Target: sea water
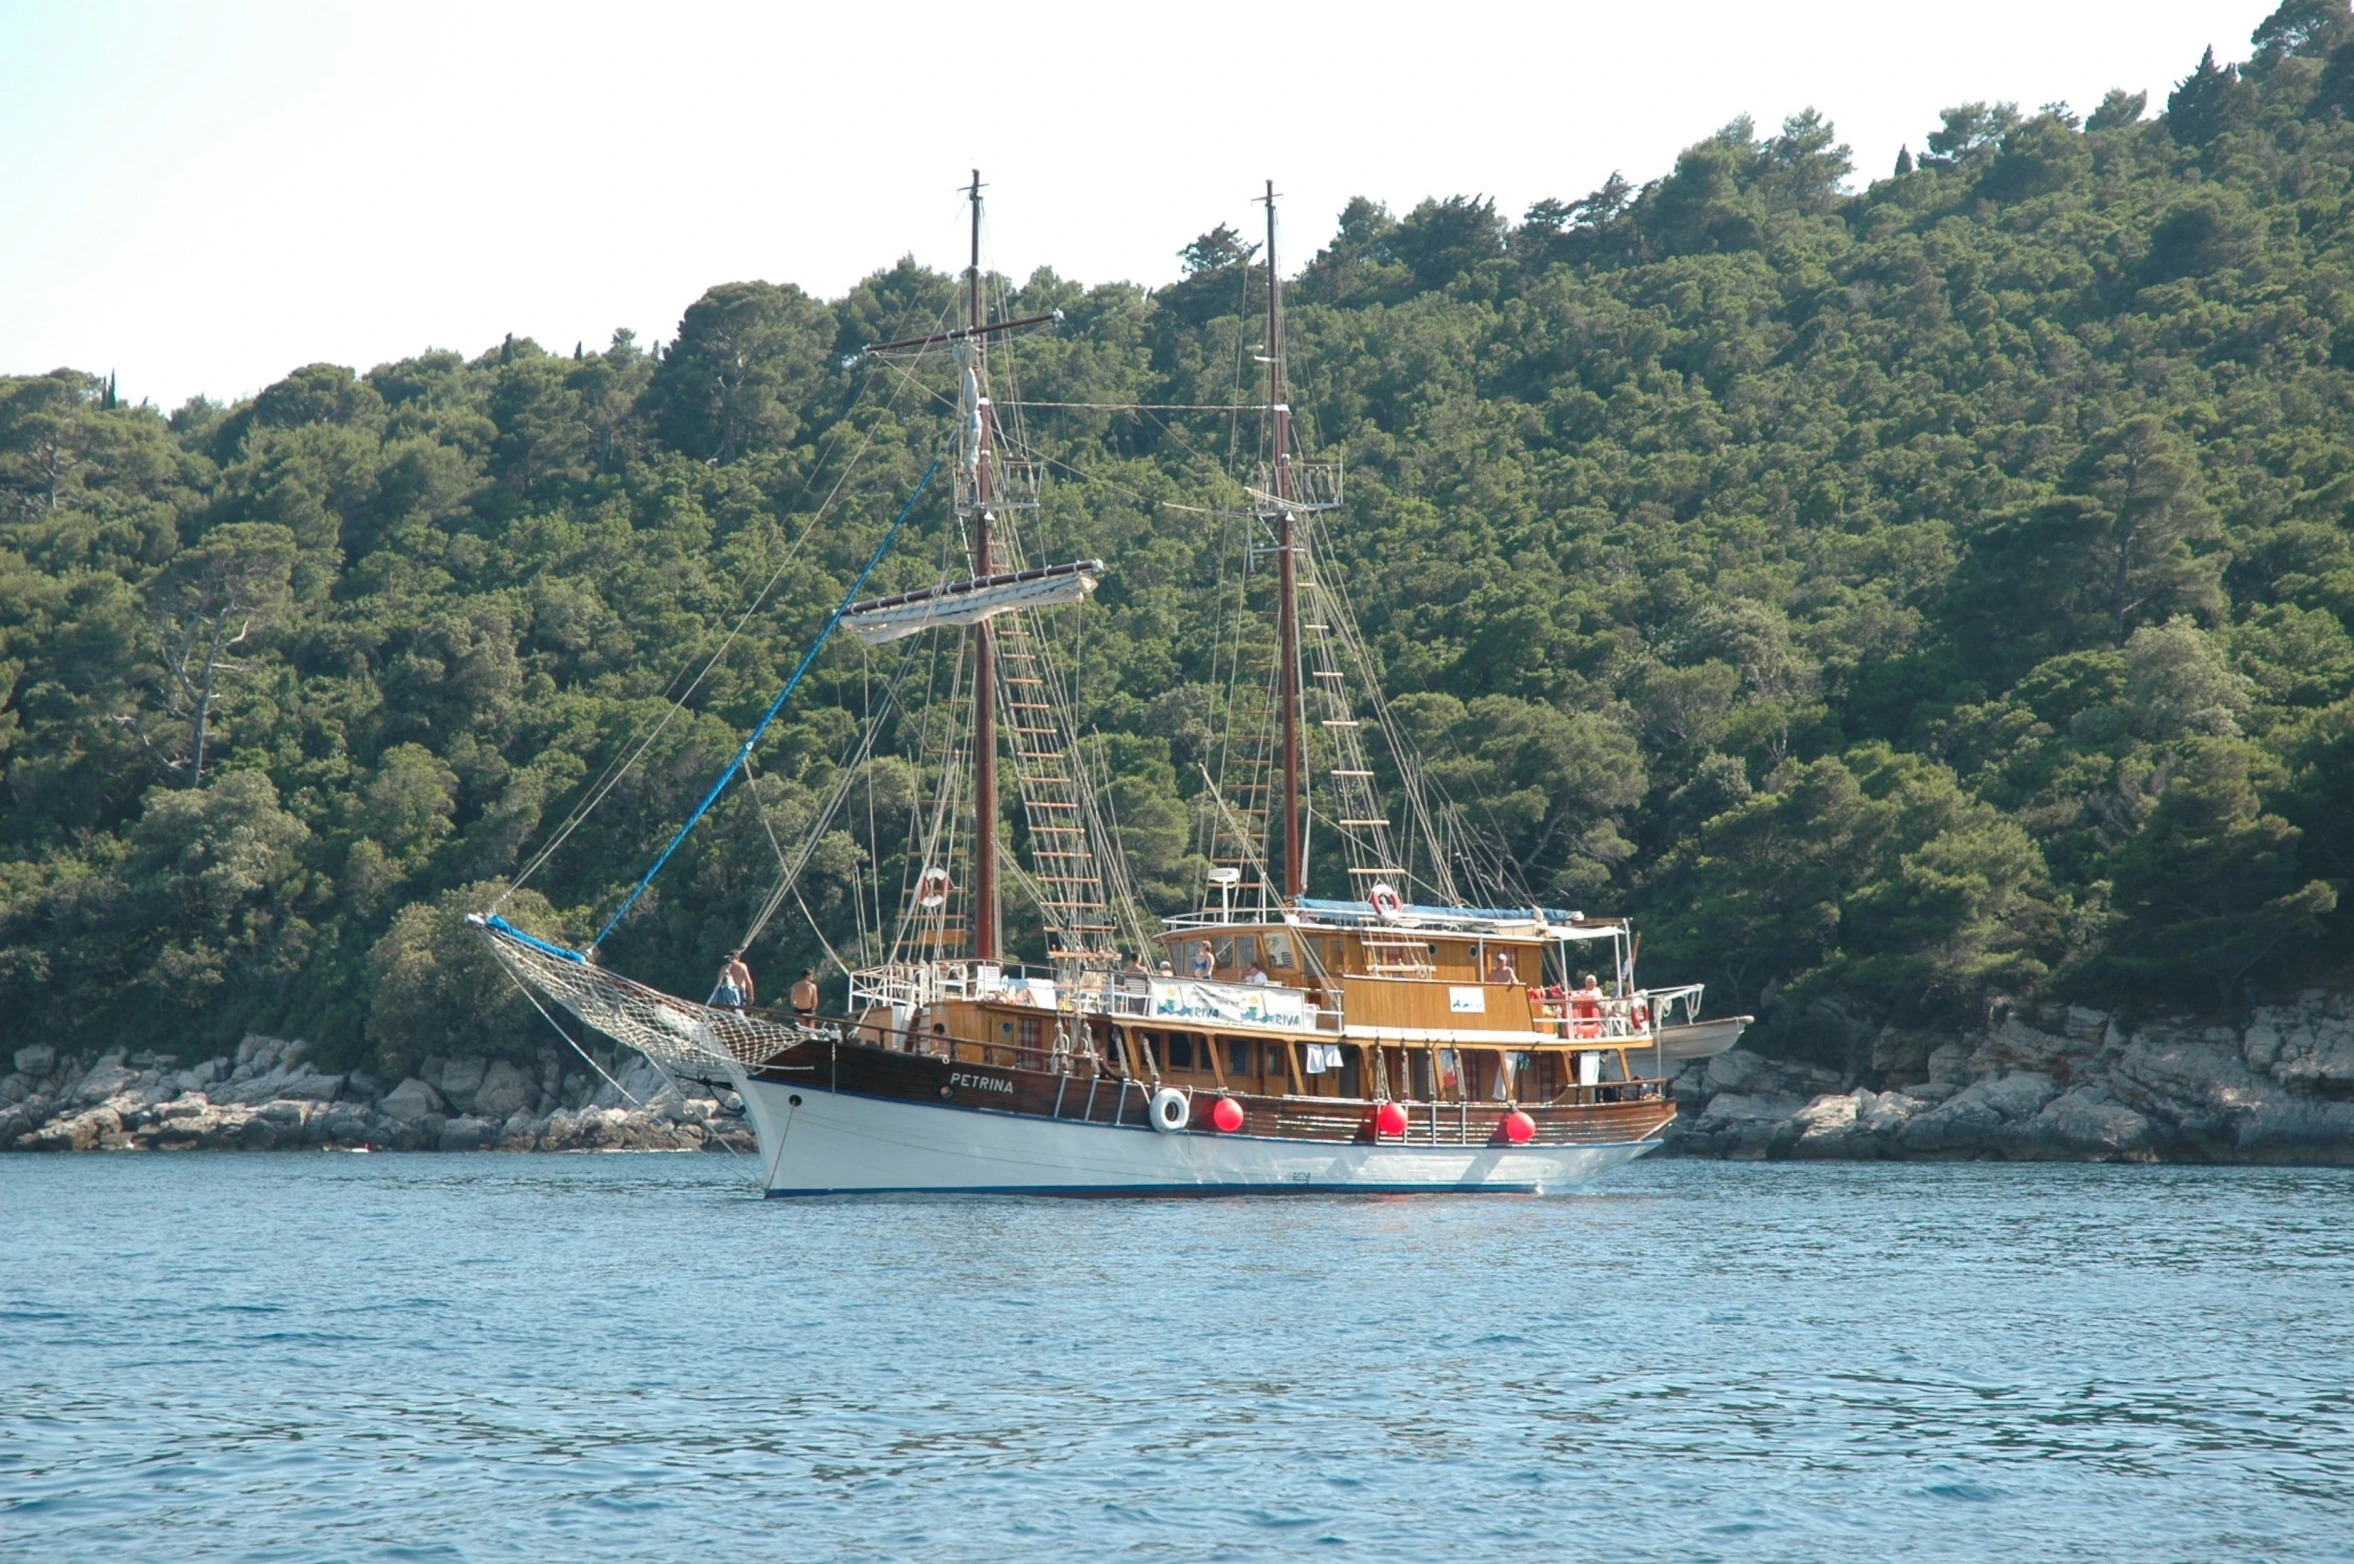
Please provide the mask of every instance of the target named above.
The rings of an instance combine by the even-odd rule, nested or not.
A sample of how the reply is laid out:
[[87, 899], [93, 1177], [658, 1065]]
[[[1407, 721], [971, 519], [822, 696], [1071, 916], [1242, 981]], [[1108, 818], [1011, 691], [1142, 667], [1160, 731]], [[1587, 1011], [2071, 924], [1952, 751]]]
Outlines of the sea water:
[[0, 1157], [0, 1556], [29, 1559], [955, 1559], [1106, 1558], [2238, 1560], [2354, 1557], [2354, 1176], [2334, 1171], [2037, 1166], [1635, 1164], [1583, 1196], [1174, 1202], [1006, 1200], [764, 1202], [748, 1162], [730, 1157], [274, 1154]]

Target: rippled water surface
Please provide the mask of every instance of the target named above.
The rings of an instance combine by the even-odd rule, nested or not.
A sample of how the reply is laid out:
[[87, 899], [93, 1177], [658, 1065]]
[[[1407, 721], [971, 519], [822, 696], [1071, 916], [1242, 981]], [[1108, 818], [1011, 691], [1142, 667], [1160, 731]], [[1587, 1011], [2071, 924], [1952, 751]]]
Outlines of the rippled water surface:
[[0, 1556], [31, 1558], [473, 1559], [1261, 1557], [1764, 1559], [2261, 1559], [2354, 1558], [2354, 1177], [2331, 1171], [1639, 1163], [1580, 1199], [764, 1203], [731, 1157], [268, 1155], [0, 1158]]

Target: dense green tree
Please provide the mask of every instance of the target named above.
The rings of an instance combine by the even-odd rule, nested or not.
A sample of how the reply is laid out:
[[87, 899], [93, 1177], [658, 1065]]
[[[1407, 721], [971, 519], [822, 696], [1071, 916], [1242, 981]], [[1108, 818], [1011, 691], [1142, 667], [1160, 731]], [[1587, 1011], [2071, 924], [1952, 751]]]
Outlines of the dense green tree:
[[[1999, 991], [2220, 1005], [2339, 971], [2354, 952], [2354, 826], [2354, 35], [2342, 0], [2287, 0], [2258, 28], [2244, 69], [2210, 52], [2151, 122], [2143, 95], [2111, 92], [2090, 115], [1970, 101], [1936, 116], [1908, 170], [1858, 184], [1833, 128], [1808, 110], [1767, 131], [1737, 119], [1651, 178], [1535, 201], [1512, 223], [1484, 196], [1348, 203], [1322, 243], [1287, 212], [1288, 381], [1304, 441], [1345, 466], [1348, 502], [1316, 529], [1314, 570], [1348, 596], [1452, 851], [1503, 893], [1641, 916], [1647, 977], [1707, 978], [1716, 1003], [1759, 1009], [1761, 1041], [1840, 1054], [1884, 1024], [1948, 1024]], [[251, 399], [157, 413], [74, 369], [0, 380], [0, 1010], [27, 1037], [205, 1047], [247, 1025], [285, 1027], [386, 1067], [536, 1025], [461, 922], [519, 873], [548, 932], [593, 933], [694, 806], [947, 437], [945, 362], [878, 366], [860, 347], [937, 329], [961, 308], [962, 281], [901, 258], [828, 302], [765, 282], [713, 287], [658, 354], [627, 336], [553, 356], [523, 336], [368, 368], [305, 365]], [[1004, 518], [1028, 558], [1106, 556], [1104, 588], [1049, 652], [1065, 670], [1143, 902], [1166, 914], [1199, 894], [1208, 794], [1270, 657], [1265, 537], [1240, 511], [1257, 432], [1245, 405], [1264, 368], [1264, 260], [1250, 225], [1209, 227], [1164, 289], [986, 276], [993, 308], [1064, 319], [992, 348], [1000, 391], [1054, 476], [1041, 507]], [[879, 915], [921, 869], [922, 717], [946, 670], [844, 645], [820, 658], [755, 759], [601, 951], [649, 982], [699, 988], [845, 775], [858, 805], [821, 836], [796, 902], [753, 950], [764, 971], [879, 948]], [[952, 567], [957, 536], [937, 483], [870, 586], [924, 586]], [[879, 711], [884, 752], [860, 762], [852, 736]], [[1320, 849], [1317, 889], [1347, 881]]]
[[2337, 890], [2323, 879], [2300, 879], [2295, 851], [2301, 833], [2283, 817], [2264, 811], [2256, 783], [2264, 758], [2242, 740], [2222, 736], [2191, 742], [2147, 825], [2116, 855], [2113, 900], [2124, 926], [2110, 944], [2107, 963], [2170, 996], [2180, 993], [2193, 973], [2212, 981], [2217, 1002], [2229, 1010], [2246, 973], [2285, 943], [2313, 937], [2337, 903]]

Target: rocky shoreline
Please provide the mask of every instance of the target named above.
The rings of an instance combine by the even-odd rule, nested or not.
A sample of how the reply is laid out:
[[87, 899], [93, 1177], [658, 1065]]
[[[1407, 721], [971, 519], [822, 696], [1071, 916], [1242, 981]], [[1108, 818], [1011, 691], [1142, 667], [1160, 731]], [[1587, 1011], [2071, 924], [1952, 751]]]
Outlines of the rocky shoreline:
[[[2354, 994], [2312, 990], [2285, 1004], [2260, 1007], [2237, 1028], [2167, 1017], [2130, 1024], [2106, 1012], [2070, 1006], [2006, 1009], [1975, 1033], [1938, 1040], [1884, 1033], [1861, 1080], [1739, 1049], [1684, 1069], [1673, 1087], [1680, 1111], [1665, 1154], [1740, 1159], [1969, 1159], [2354, 1165]], [[153, 1055], [62, 1058], [48, 1044], [19, 1049], [0, 1087], [0, 1148], [29, 1151], [323, 1148], [469, 1151], [751, 1150], [755, 1142], [734, 1092], [671, 1079], [635, 1055], [614, 1068], [618, 1089], [580, 1059], [547, 1048], [530, 1062], [438, 1057], [390, 1087], [363, 1072], [322, 1073], [303, 1058], [304, 1044], [254, 1036], [228, 1055], [189, 1068]]]
[[110, 1052], [94, 1060], [61, 1058], [49, 1044], [22, 1048], [13, 1055], [14, 1072], [0, 1079], [0, 1149], [48, 1151], [324, 1148], [458, 1151], [751, 1150], [755, 1139], [732, 1090], [704, 1096], [700, 1082], [676, 1083], [636, 1056], [608, 1083], [579, 1058], [545, 1048], [528, 1066], [507, 1059], [435, 1058], [389, 1088], [365, 1072], [323, 1073], [303, 1058], [304, 1044], [253, 1035], [231, 1055], [187, 1067], [156, 1055]]
[[1920, 1050], [1919, 1041], [1885, 1033], [1876, 1046], [1873, 1073], [1881, 1078], [1926, 1077], [1882, 1090], [1815, 1067], [1766, 1059], [1738, 1049], [1686, 1070], [1675, 1085], [1681, 1112], [1669, 1151], [1681, 1155], [1757, 1159], [1970, 1159], [2354, 1165], [2354, 994], [2309, 990], [2290, 1003], [2258, 1007], [2241, 1027], [2157, 1017], [2131, 1025], [2108, 1013], [2070, 1005], [2008, 1010], [1980, 1031]]

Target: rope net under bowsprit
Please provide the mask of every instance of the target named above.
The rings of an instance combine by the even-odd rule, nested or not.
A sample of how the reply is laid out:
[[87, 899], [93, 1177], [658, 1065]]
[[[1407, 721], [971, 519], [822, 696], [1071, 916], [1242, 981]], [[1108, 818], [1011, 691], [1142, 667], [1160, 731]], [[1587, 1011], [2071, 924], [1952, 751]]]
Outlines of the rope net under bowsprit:
[[765, 1017], [679, 998], [585, 961], [547, 950], [493, 926], [481, 929], [498, 961], [530, 992], [554, 1002], [589, 1027], [642, 1054], [673, 1073], [699, 1078], [730, 1065], [757, 1066], [799, 1039], [800, 1033], [792, 1026]]

